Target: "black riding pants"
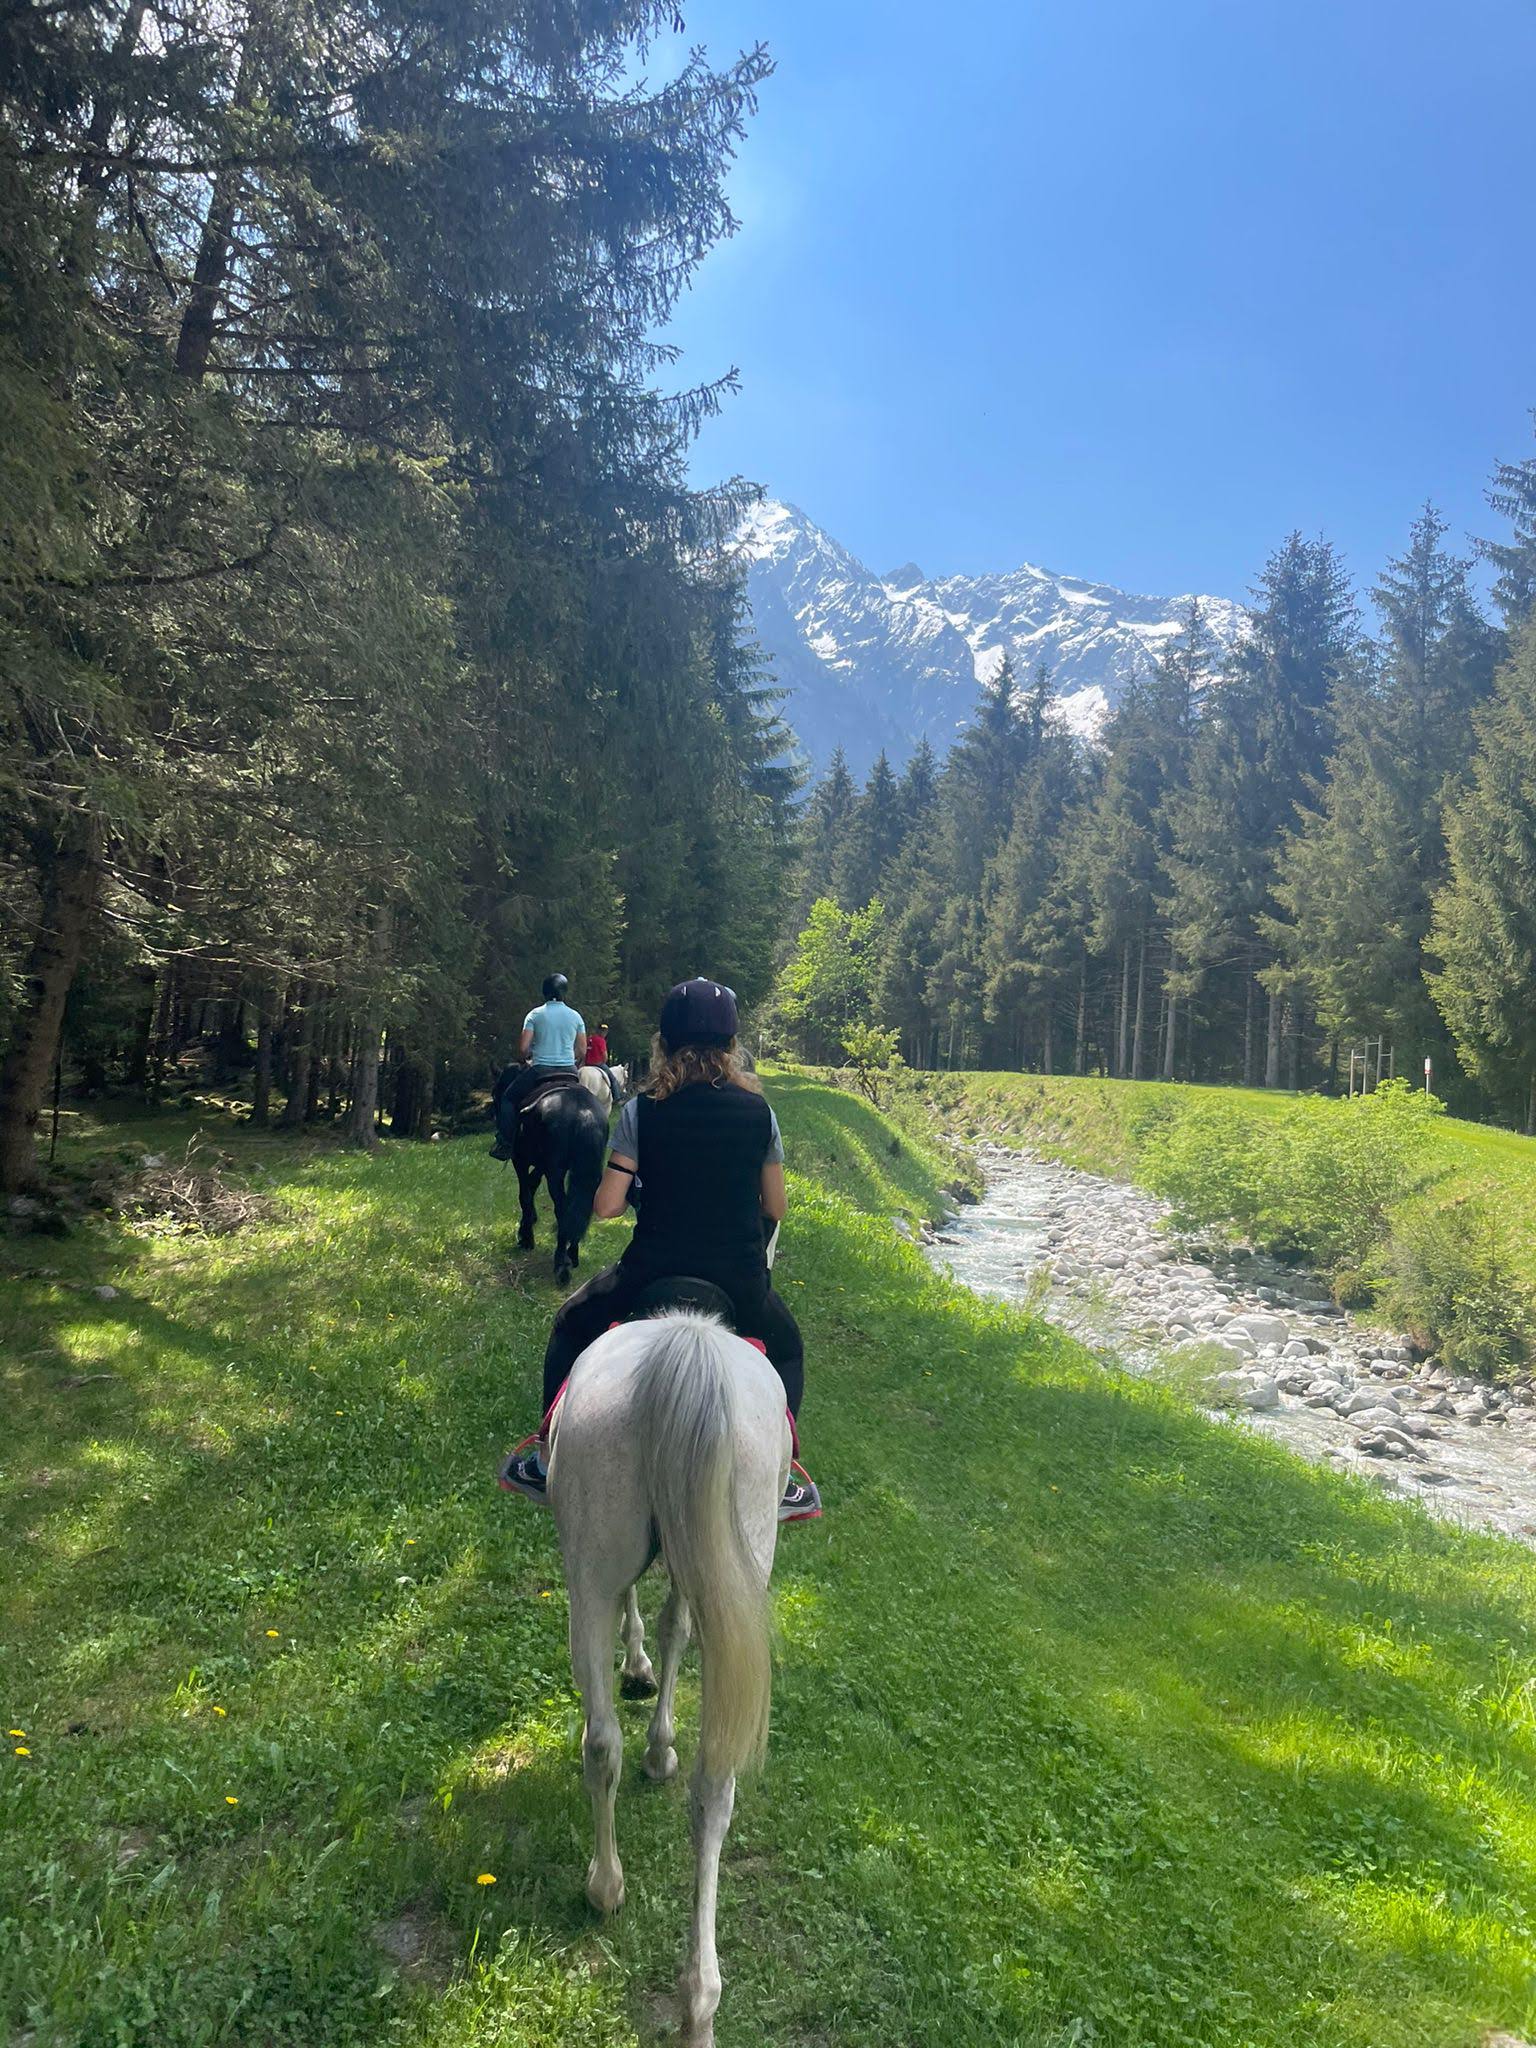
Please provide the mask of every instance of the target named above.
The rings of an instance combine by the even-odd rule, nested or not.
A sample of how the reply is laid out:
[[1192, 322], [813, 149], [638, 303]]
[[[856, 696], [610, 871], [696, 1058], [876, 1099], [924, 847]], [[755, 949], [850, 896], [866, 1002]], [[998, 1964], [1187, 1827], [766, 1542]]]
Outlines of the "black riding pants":
[[[543, 1408], [546, 1413], [581, 1352], [614, 1322], [623, 1319], [642, 1290], [661, 1276], [634, 1271], [620, 1263], [606, 1269], [568, 1296], [556, 1316], [547, 1345], [544, 1367]], [[790, 1414], [798, 1416], [803, 1390], [803, 1342], [795, 1319], [769, 1282], [766, 1270], [760, 1280], [741, 1282], [726, 1288], [736, 1308], [735, 1325], [741, 1335], [760, 1339], [782, 1381]]]
[[498, 1133], [503, 1143], [509, 1147], [515, 1142], [522, 1105], [534, 1087], [557, 1070], [575, 1074], [575, 1068], [559, 1070], [549, 1067], [526, 1065], [512, 1068], [504, 1086], [499, 1081], [495, 1104]]

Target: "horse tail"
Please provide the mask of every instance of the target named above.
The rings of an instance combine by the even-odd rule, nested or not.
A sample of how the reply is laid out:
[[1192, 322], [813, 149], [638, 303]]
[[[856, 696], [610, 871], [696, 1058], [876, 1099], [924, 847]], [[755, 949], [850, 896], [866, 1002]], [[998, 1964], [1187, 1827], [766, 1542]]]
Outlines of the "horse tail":
[[585, 1093], [578, 1101], [578, 1112], [568, 1123], [569, 1134], [562, 1193], [557, 1205], [559, 1241], [577, 1248], [591, 1222], [592, 1204], [602, 1176], [608, 1129], [601, 1112], [581, 1114], [593, 1100]]
[[668, 1572], [693, 1613], [700, 1642], [702, 1668], [701, 1765], [708, 1775], [725, 1778], [759, 1764], [765, 1751], [770, 1708], [771, 1674], [767, 1587], [750, 1551], [740, 1519], [735, 1453], [736, 1403], [723, 1327], [711, 1317], [681, 1311], [663, 1318], [639, 1376], [635, 1421], [641, 1462]]

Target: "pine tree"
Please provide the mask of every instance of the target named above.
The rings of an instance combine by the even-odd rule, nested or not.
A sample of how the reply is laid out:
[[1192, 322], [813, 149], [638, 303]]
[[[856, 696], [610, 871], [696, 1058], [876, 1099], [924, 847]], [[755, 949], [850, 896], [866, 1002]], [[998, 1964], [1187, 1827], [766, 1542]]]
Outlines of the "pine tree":
[[1406, 554], [1389, 565], [1374, 593], [1383, 626], [1376, 659], [1345, 679], [1337, 705], [1338, 742], [1325, 783], [1286, 846], [1276, 893], [1291, 922], [1281, 935], [1289, 958], [1315, 996], [1320, 1023], [1334, 1037], [1381, 1036], [1406, 1051], [1432, 1051], [1441, 1034], [1420, 970], [1432, 894], [1444, 875], [1446, 859], [1441, 814], [1445, 789], [1465, 761], [1472, 713], [1492, 685], [1494, 638], [1470, 596], [1466, 563], [1443, 550], [1444, 522], [1427, 506], [1414, 525]]
[[1436, 895], [1428, 950], [1442, 965], [1430, 975], [1431, 989], [1464, 1065], [1496, 1095], [1521, 1102], [1528, 1131], [1536, 1127], [1536, 625], [1526, 625], [1496, 683], [1492, 698], [1476, 719], [1477, 744], [1469, 786], [1449, 806], [1445, 819], [1451, 877]]
[[1244, 1078], [1256, 1079], [1255, 976], [1268, 992], [1263, 1075], [1266, 1086], [1279, 1086], [1284, 1020], [1295, 981], [1294, 969], [1276, 958], [1282, 907], [1274, 894], [1283, 839], [1324, 772], [1334, 735], [1333, 708], [1359, 651], [1353, 604], [1346, 578], [1330, 544], [1293, 535], [1273, 554], [1260, 579], [1250, 631], [1204, 694], [1190, 755], [1189, 785], [1170, 805], [1168, 1014], [1164, 1032], [1165, 1068], [1172, 1055], [1179, 1008], [1198, 996], [1242, 1017]]
[[1479, 550], [1497, 571], [1493, 594], [1511, 638], [1515, 636], [1536, 610], [1536, 458], [1529, 457], [1519, 463], [1497, 463], [1488, 496], [1490, 505], [1509, 521], [1513, 530], [1508, 540], [1480, 542]]
[[838, 899], [857, 908], [882, 892], [883, 881], [900, 852], [906, 831], [902, 792], [891, 769], [886, 752], [882, 749], [854, 806], [835, 876]]

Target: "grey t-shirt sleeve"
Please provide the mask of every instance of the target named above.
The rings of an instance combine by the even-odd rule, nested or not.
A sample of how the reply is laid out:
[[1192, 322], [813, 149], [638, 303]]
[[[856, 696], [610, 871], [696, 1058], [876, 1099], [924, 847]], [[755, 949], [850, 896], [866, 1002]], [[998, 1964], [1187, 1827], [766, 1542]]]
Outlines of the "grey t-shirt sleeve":
[[638, 1163], [638, 1099], [632, 1096], [622, 1107], [610, 1146], [610, 1159], [614, 1154]]
[[771, 1129], [770, 1140], [765, 1159], [766, 1164], [784, 1165], [785, 1159], [784, 1147], [776, 1114], [770, 1109], [770, 1121]]

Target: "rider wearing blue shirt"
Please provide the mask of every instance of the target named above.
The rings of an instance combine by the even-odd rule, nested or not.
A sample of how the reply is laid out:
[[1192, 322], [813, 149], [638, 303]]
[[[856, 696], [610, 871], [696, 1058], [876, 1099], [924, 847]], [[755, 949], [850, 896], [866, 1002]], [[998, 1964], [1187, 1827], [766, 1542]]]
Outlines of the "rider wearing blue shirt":
[[[586, 1034], [584, 1020], [577, 1011], [557, 996], [530, 1010], [524, 1020], [520, 1050], [535, 1068], [559, 1067], [572, 1068], [578, 1064], [578, 1040], [584, 1049]], [[551, 977], [551, 982], [563, 981], [564, 977]]]
[[563, 1000], [569, 985], [564, 973], [547, 976], [543, 984], [544, 1002], [527, 1013], [521, 1033], [518, 1056], [523, 1065], [509, 1065], [498, 1078], [491, 1094], [497, 1117], [498, 1136], [490, 1152], [496, 1159], [511, 1159], [522, 1105], [536, 1086], [555, 1072], [569, 1072], [574, 1080], [586, 1051], [586, 1027], [580, 1014]]

